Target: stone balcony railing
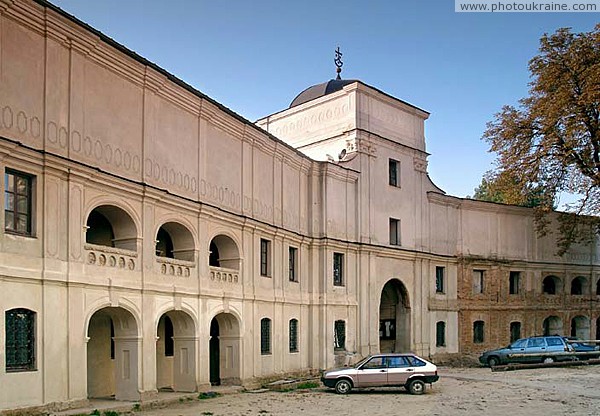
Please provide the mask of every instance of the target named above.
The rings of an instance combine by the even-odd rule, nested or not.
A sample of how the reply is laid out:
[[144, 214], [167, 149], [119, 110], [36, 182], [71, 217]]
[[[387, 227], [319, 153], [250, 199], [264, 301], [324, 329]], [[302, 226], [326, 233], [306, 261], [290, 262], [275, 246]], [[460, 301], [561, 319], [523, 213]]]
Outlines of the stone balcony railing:
[[130, 250], [98, 245], [86, 243], [83, 248], [87, 251], [87, 264], [103, 267], [109, 267], [127, 270], [136, 270], [138, 253], [134, 251]]
[[226, 268], [221, 267], [209, 266], [209, 276], [212, 281], [219, 282], [235, 284], [241, 283], [239, 277], [239, 270], [232, 269]]
[[191, 273], [191, 269], [196, 266], [195, 262], [183, 260], [164, 257], [156, 257], [156, 261], [159, 267], [160, 274], [164, 275], [168, 275], [180, 277], [189, 277]]

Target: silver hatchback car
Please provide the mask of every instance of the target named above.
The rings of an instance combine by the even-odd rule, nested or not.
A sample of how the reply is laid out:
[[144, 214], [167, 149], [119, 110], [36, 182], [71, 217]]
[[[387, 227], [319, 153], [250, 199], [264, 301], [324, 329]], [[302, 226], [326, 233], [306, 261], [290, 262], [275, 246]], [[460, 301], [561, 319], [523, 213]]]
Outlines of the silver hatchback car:
[[427, 385], [440, 380], [435, 365], [413, 354], [386, 353], [368, 356], [353, 366], [324, 372], [321, 378], [322, 383], [326, 386], [335, 389], [338, 394], [347, 394], [354, 388], [383, 387], [403, 387], [412, 394], [424, 394]]

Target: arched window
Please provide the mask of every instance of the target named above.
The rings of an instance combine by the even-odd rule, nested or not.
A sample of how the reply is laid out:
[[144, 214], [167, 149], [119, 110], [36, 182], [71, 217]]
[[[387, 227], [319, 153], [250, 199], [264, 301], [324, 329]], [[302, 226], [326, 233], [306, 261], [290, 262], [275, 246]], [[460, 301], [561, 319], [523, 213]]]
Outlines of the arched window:
[[170, 235], [165, 229], [161, 227], [157, 233], [156, 242], [156, 255], [160, 257], [174, 258], [173, 249], [173, 243]]
[[293, 353], [298, 352], [298, 320], [296, 319], [291, 319], [289, 322], [289, 352]]
[[446, 346], [445, 336], [446, 328], [446, 324], [444, 321], [440, 321], [436, 323], [436, 347], [442, 347]]
[[5, 346], [6, 368], [6, 372], [26, 371], [35, 370], [35, 319], [36, 313], [30, 310], [21, 308], [5, 311]]
[[480, 321], [475, 321], [473, 324], [473, 342], [476, 344], [485, 342], [484, 341], [484, 321], [478, 320]]
[[271, 320], [268, 318], [262, 318], [261, 321], [261, 355], [271, 355]]
[[107, 218], [97, 210], [93, 210], [89, 216], [86, 225], [87, 229], [86, 234], [86, 242], [91, 244], [114, 247], [114, 233], [111, 224]]

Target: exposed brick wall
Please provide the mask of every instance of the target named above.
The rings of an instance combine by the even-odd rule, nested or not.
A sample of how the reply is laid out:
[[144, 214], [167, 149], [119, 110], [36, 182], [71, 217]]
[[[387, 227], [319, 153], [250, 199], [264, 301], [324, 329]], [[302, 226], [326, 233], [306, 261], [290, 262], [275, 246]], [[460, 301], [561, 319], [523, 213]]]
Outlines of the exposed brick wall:
[[[561, 273], [552, 270], [534, 269], [529, 265], [500, 261], [491, 261], [486, 259], [460, 258], [457, 279], [459, 315], [459, 351], [463, 354], [474, 354], [486, 350], [508, 345], [510, 341], [510, 322], [521, 322], [521, 337], [543, 335], [543, 321], [550, 316], [557, 316], [562, 322], [562, 335], [571, 335], [571, 318], [582, 316], [589, 319], [589, 337], [596, 338], [596, 322], [600, 316], [600, 296], [596, 296], [595, 281], [586, 289], [589, 294], [579, 295], [570, 295], [570, 280], [583, 272], [574, 270]], [[549, 275], [558, 276], [563, 283], [556, 295], [542, 294], [542, 279]], [[473, 293], [473, 269], [484, 270], [484, 293]], [[473, 338], [473, 322], [478, 320], [484, 321], [484, 342], [475, 344]], [[509, 294], [509, 275], [511, 270], [520, 272], [518, 294]]]

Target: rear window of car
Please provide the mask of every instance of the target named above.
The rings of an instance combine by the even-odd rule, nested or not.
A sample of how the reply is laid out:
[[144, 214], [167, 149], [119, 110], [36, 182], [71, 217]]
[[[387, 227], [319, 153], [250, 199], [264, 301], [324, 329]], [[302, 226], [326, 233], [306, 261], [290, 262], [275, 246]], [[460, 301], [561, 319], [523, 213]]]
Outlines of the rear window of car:
[[530, 338], [528, 342], [528, 347], [542, 347], [546, 345], [545, 340], [542, 338]]
[[409, 361], [410, 365], [416, 367], [425, 366], [426, 364], [425, 362], [413, 356], [406, 356], [405, 358]]
[[563, 340], [557, 337], [551, 337], [546, 339], [548, 346], [562, 346], [563, 344]]
[[392, 357], [388, 357], [388, 366], [391, 368], [396, 368], [407, 367], [410, 365], [406, 357], [398, 356], [394, 356]]

